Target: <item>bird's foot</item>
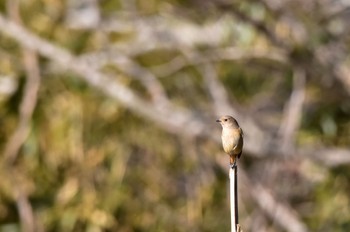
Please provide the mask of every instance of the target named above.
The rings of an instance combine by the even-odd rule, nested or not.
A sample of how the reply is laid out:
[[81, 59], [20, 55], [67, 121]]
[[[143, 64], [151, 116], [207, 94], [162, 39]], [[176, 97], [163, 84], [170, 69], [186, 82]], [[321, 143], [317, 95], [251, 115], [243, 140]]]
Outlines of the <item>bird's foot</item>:
[[233, 169], [237, 167], [236, 161], [232, 164], [231, 162], [230, 164], [230, 168]]

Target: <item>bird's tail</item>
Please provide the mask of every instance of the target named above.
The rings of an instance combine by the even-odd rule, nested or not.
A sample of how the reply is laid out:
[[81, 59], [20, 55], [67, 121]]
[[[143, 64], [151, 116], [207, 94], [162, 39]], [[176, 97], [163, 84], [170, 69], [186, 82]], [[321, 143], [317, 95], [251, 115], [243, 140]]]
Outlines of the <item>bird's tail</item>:
[[234, 156], [236, 155], [230, 155], [230, 164], [231, 166], [234, 165], [236, 157]]

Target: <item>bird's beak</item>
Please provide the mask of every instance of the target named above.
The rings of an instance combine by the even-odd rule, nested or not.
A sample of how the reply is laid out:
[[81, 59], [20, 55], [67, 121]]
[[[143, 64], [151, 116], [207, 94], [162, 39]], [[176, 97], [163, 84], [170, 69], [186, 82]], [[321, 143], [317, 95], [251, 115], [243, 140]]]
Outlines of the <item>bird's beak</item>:
[[222, 121], [218, 119], [215, 121], [220, 123]]

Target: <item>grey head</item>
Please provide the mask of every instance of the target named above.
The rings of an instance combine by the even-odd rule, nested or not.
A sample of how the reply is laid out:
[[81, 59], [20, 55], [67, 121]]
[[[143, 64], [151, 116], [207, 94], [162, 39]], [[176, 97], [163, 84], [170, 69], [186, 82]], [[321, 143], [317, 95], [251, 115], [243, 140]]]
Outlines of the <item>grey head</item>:
[[223, 116], [216, 120], [216, 122], [219, 122], [222, 126], [224, 128], [239, 128], [239, 125], [236, 119], [231, 116], [227, 115]]

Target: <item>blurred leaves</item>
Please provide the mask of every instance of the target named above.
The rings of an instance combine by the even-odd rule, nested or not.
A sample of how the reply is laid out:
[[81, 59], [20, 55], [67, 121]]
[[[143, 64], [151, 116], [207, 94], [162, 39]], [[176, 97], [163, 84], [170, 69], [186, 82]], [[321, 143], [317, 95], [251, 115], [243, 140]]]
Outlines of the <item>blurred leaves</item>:
[[[233, 2], [224, 0], [204, 1], [171, 1], [41, 0], [13, 1], [0, 1], [0, 15], [18, 23], [29, 32], [39, 36], [51, 44], [72, 54], [72, 62], [61, 63], [58, 52], [56, 60], [36, 48], [41, 81], [34, 110], [28, 121], [29, 132], [12, 163], [3, 154], [0, 158], [0, 231], [89, 231], [229, 231], [227, 158], [222, 152], [219, 142], [219, 126], [214, 124], [220, 106], [231, 105], [226, 113], [237, 117], [245, 133], [245, 151], [239, 165], [242, 169], [240, 188], [240, 221], [244, 231], [323, 231], [350, 231], [349, 143], [350, 139], [349, 70], [348, 6], [332, 0], [320, 2], [312, 1], [279, 2], [268, 0], [261, 1]], [[0, 38], [0, 148], [4, 151], [11, 137], [23, 120], [23, 113], [20, 109], [32, 72], [23, 61], [23, 52], [33, 49], [9, 33], [2, 33]], [[288, 104], [298, 91], [295, 86], [295, 72], [300, 69], [305, 73], [305, 83], [299, 87], [306, 93], [300, 107]], [[288, 109], [295, 109], [299, 118], [291, 127], [292, 137], [285, 136], [282, 129], [288, 121]], [[126, 92], [116, 97], [109, 87], [116, 83], [120, 84], [136, 95]], [[210, 86], [203, 76], [203, 70], [211, 70], [216, 86]], [[89, 82], [91, 76], [103, 84], [97, 87]], [[259, 195], [271, 197], [275, 202], [259, 200]], [[292, 222], [298, 222], [302, 230], [293, 230]], [[14, 2], [18, 3], [18, 15], [13, 15]], [[140, 99], [149, 105], [130, 104]], [[284, 139], [289, 148], [283, 151], [281, 144]], [[150, 113], [137, 109], [148, 106]], [[336, 155], [337, 149], [343, 149], [347, 152]], [[327, 160], [337, 159], [341, 159], [328, 165]], [[330, 150], [324, 156], [317, 151]], [[25, 226], [32, 222], [34, 230]], [[260, 189], [266, 192], [253, 192]]]

